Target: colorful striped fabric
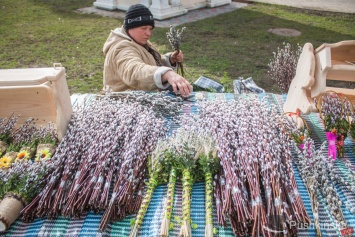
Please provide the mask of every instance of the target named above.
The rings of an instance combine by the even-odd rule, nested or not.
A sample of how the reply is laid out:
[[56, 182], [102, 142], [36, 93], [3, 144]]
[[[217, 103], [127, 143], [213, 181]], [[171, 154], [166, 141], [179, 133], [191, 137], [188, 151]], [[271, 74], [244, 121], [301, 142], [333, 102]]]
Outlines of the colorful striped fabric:
[[[97, 236], [129, 236], [130, 230], [130, 220], [136, 216], [131, 216], [117, 222], [110, 223], [105, 232], [98, 232], [98, 227], [102, 214], [95, 214], [91, 212], [77, 219], [71, 219], [60, 217], [54, 220], [46, 219], [37, 219], [31, 223], [23, 223], [20, 218], [12, 225], [9, 231], [0, 236], [18, 237], [27, 236], [57, 236], [74, 237], [78, 236], [82, 237]], [[161, 222], [162, 220], [167, 189], [166, 185], [161, 185], [156, 188], [154, 193], [143, 223], [139, 236], [150, 237], [155, 237], [159, 235]], [[196, 228], [192, 230], [193, 237], [203, 237], [205, 224], [204, 215], [204, 199], [205, 189], [203, 181], [194, 184], [192, 192], [191, 215], [192, 223], [196, 224]], [[323, 236], [341, 236], [340, 231], [334, 226], [334, 222], [327, 211], [323, 200], [319, 205], [319, 215], [320, 225]], [[322, 122], [318, 114], [313, 113], [304, 117], [310, 129], [317, 148], [326, 140]], [[178, 181], [176, 188], [174, 206], [171, 223], [174, 223], [174, 227], [170, 232], [170, 236], [179, 236], [180, 227], [177, 223], [181, 212], [182, 186]], [[335, 161], [336, 173], [345, 176], [347, 169], [343, 162], [345, 160], [350, 160], [352, 164], [355, 164], [354, 154], [352, 148], [354, 144], [353, 140], [349, 137], [345, 139], [346, 153], [344, 158]], [[303, 183], [298, 171], [294, 165], [295, 176], [299, 191], [309, 216], [313, 219], [312, 210], [307, 190]], [[287, 95], [266, 94], [251, 95], [266, 100], [271, 107], [275, 105], [281, 115], [282, 111], [282, 107]], [[77, 106], [88, 105], [95, 95], [87, 94], [84, 95], [74, 95], [71, 97], [74, 108]], [[355, 204], [355, 195], [341, 186], [337, 186], [338, 193], [344, 204], [347, 199], [353, 207]], [[214, 225], [218, 231], [215, 237], [232, 237], [233, 233], [231, 227], [222, 227], [217, 224], [216, 214], [214, 214]], [[211, 100], [215, 99], [230, 100], [236, 99], [238, 95], [230, 94], [207, 93], [203, 92], [204, 98]], [[311, 226], [307, 228], [299, 227], [299, 236], [316, 236], [315, 226]], [[355, 216], [350, 213], [343, 204], [343, 212], [350, 227], [355, 227]], [[184, 102], [192, 105], [185, 107], [183, 113], [198, 113], [192, 102]]]

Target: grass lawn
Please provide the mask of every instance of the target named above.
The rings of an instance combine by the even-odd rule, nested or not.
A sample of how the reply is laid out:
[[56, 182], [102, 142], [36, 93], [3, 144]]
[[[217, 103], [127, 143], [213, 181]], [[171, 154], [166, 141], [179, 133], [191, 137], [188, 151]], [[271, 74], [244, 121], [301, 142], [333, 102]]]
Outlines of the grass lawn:
[[[276, 83], [267, 74], [269, 62], [277, 48], [288, 42], [296, 48], [297, 44], [302, 46], [307, 42], [313, 43], [314, 49], [324, 43], [332, 43], [345, 40], [355, 39], [355, 18], [353, 14], [330, 13], [304, 10], [280, 6], [255, 3], [241, 9], [228, 13], [183, 25], [186, 29], [183, 34], [181, 48], [184, 52], [186, 76], [193, 83], [201, 74], [222, 82], [225, 86], [230, 86], [233, 79], [252, 77], [257, 84], [268, 92], [279, 93]], [[93, 5], [93, 0], [0, 0], [0, 68], [5, 69], [11, 68], [50, 67], [55, 63], [59, 62], [66, 68], [68, 85], [71, 94], [76, 93], [98, 93], [102, 88], [102, 74], [104, 59], [102, 47], [110, 31], [122, 25], [122, 19], [116, 19], [87, 14], [75, 13], [76, 9]], [[169, 28], [155, 28], [151, 41], [160, 49], [162, 53], [170, 51], [170, 46], [165, 34]], [[302, 32], [300, 36], [294, 37], [278, 36], [267, 31], [272, 28], [292, 28]]]

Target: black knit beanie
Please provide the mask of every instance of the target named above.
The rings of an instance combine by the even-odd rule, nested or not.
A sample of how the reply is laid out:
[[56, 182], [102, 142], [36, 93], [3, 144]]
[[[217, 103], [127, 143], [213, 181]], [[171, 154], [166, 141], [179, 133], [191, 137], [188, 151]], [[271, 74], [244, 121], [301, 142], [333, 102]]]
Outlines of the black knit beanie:
[[124, 26], [125, 30], [127, 30], [141, 26], [149, 25], [153, 27], [153, 29], [155, 25], [153, 16], [149, 9], [145, 6], [141, 4], [134, 4], [136, 5], [131, 5], [128, 9], [125, 15], [124, 22]]

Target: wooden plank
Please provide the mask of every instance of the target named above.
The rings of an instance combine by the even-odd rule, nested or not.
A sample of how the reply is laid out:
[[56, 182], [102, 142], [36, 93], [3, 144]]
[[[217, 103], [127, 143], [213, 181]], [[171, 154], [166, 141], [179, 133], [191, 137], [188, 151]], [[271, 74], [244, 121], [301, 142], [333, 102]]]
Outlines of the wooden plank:
[[326, 87], [326, 91], [330, 91], [329, 90], [333, 91], [337, 93], [343, 94], [347, 96], [354, 105], [355, 103], [355, 89], [340, 88], [334, 87]]
[[341, 41], [336, 43], [330, 44], [327, 43], [323, 44], [315, 50], [315, 55], [326, 48], [330, 48], [331, 50], [331, 56], [332, 60], [355, 62], [355, 40], [349, 40], [347, 41]]
[[333, 65], [329, 70], [326, 76], [327, 79], [343, 81], [355, 81], [355, 65]]
[[65, 74], [65, 70], [63, 70], [52, 68], [23, 68], [19, 69], [0, 69], [0, 86], [22, 86], [35, 85], [39, 85], [48, 81], [56, 80], [63, 74]]
[[352, 41], [350, 44], [340, 45], [337, 48], [336, 46], [331, 48], [332, 60], [337, 60], [344, 61], [355, 62], [355, 41]]

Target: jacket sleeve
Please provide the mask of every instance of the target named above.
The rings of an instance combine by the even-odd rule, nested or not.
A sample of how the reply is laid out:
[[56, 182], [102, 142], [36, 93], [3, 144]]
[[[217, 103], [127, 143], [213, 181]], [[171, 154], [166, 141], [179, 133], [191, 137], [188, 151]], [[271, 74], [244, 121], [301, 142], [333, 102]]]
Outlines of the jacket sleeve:
[[139, 48], [140, 46], [128, 41], [126, 41], [119, 44], [116, 49], [117, 54], [116, 54], [115, 58], [117, 70], [124, 83], [128, 85], [129, 87], [141, 90], [157, 90], [158, 87], [154, 79], [154, 75], [159, 68], [155, 63], [154, 58], [148, 53]]

